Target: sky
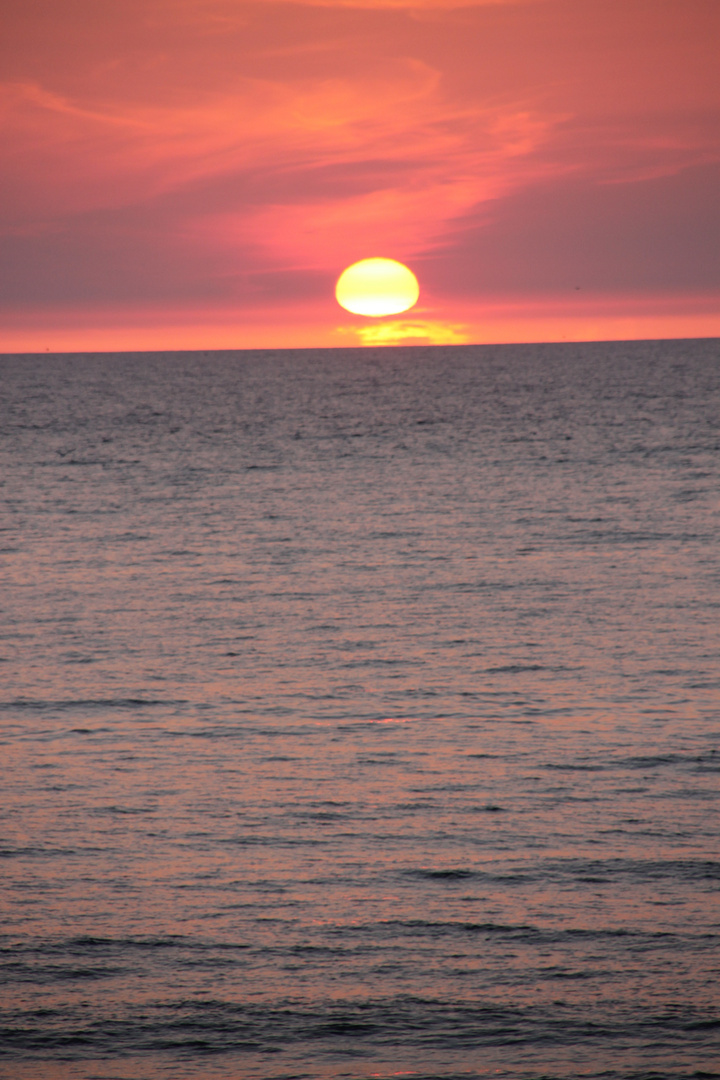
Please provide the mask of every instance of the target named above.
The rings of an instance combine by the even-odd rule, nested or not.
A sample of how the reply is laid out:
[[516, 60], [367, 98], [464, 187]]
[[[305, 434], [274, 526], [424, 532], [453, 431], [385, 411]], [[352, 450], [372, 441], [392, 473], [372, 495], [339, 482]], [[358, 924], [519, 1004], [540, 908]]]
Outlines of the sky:
[[[720, 336], [720, 2], [713, 0], [300, 0], [4, 0], [0, 80], [3, 167], [0, 195], [0, 348], [2, 352], [339, 346]], [[334, 282], [349, 263], [376, 256], [401, 260], [419, 277], [420, 301], [406, 314], [377, 320], [344, 312], [334, 298]]]

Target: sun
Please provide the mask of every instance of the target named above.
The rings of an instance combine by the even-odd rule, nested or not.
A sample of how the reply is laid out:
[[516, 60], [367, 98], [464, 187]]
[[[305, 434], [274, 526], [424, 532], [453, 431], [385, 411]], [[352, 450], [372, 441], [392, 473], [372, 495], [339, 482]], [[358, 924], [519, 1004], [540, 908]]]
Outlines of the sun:
[[410, 269], [396, 260], [378, 257], [364, 259], [353, 264], [343, 271], [337, 282], [335, 292], [338, 303], [351, 313], [376, 317], [400, 313], [409, 309], [418, 301], [419, 287], [417, 279]]

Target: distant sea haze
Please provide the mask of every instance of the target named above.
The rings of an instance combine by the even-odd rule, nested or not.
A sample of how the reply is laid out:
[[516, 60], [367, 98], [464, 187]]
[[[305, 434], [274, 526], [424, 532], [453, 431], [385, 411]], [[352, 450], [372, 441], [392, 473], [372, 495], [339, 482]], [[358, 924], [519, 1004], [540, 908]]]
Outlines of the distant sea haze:
[[2, 625], [0, 645], [2, 794], [0, 1077], [4, 1080], [479, 1080], [680, 1080], [720, 1076], [718, 987], [719, 599], [720, 342], [713, 340], [521, 346], [0, 357]]

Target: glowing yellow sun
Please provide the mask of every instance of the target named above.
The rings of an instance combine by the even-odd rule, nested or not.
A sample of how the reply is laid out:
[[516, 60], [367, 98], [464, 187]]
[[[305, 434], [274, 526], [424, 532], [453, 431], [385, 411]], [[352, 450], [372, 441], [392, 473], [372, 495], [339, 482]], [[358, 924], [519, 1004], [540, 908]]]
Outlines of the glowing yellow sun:
[[335, 292], [338, 303], [351, 313], [377, 317], [406, 311], [418, 301], [419, 286], [415, 275], [402, 263], [386, 258], [368, 258], [355, 263], [347, 268], [338, 279]]

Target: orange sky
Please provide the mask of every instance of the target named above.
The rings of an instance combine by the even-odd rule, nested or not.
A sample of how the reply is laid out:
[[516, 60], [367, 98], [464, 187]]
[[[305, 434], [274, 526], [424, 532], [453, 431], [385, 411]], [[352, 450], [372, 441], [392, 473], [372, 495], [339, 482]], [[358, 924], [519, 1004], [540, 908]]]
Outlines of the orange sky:
[[[461, 4], [440, 0], [327, 0], [317, 3], [219, 0], [3, 0], [2, 118], [3, 148], [0, 351], [159, 348], [227, 348], [442, 341], [504, 341], [720, 335], [720, 122], [720, 2], [714, 0], [500, 0]], [[345, 265], [377, 254], [407, 262], [421, 281], [421, 302], [404, 316], [375, 320], [343, 313], [333, 298], [334, 282]]]

